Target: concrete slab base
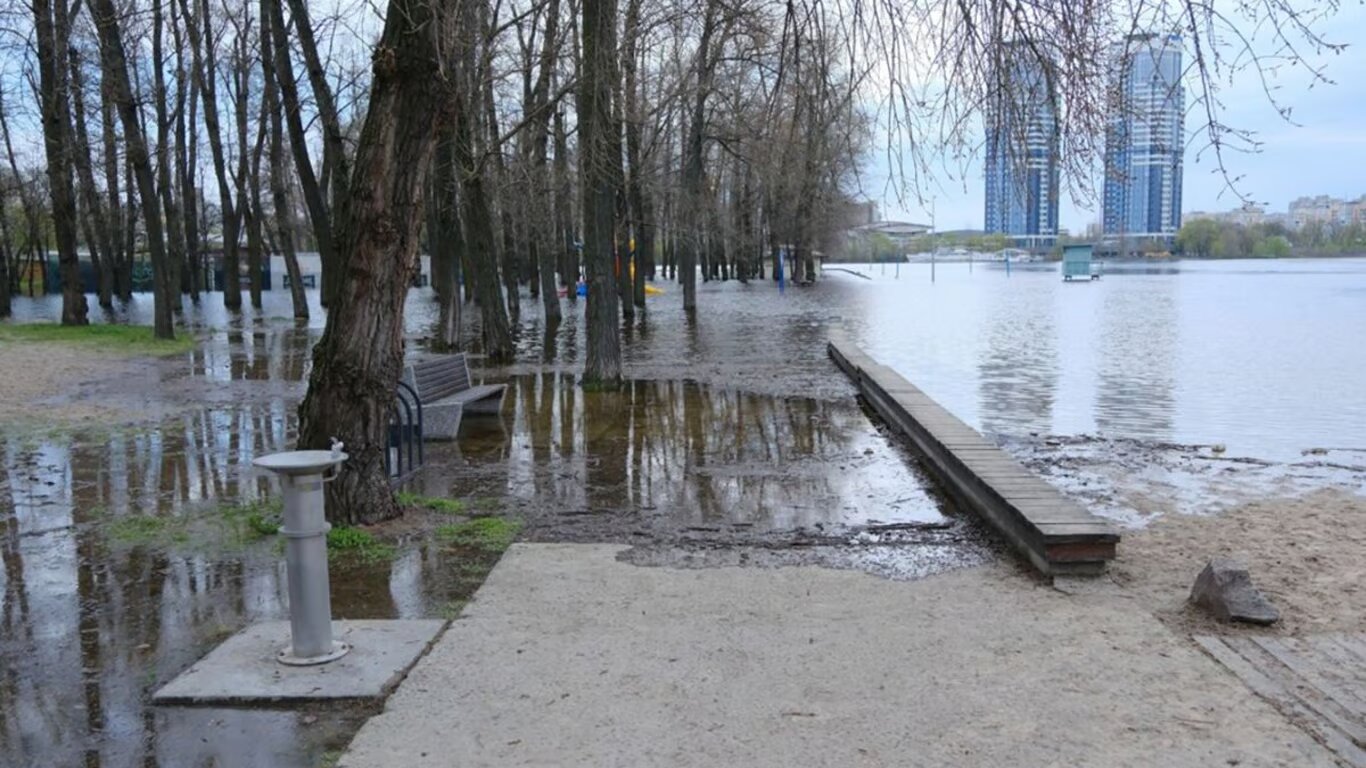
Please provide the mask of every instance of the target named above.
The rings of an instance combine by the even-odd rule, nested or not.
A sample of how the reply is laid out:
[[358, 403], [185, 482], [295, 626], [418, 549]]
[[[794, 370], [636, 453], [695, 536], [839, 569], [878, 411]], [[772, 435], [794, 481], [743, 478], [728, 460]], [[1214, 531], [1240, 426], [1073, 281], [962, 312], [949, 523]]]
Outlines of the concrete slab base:
[[379, 698], [387, 694], [431, 645], [446, 623], [441, 620], [354, 620], [333, 622], [334, 639], [350, 644], [352, 651], [336, 661], [316, 666], [286, 666], [276, 660], [277, 653], [289, 643], [289, 621], [268, 622], [252, 625], [230, 638], [155, 693], [151, 701], [156, 704], [234, 704]]

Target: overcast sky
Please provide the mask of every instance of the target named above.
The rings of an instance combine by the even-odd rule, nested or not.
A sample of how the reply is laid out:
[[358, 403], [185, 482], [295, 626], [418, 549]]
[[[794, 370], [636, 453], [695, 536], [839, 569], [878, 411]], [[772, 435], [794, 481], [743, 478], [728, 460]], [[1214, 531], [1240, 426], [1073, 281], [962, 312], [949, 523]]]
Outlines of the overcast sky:
[[[1346, 52], [1321, 58], [1334, 85], [1307, 88], [1310, 79], [1304, 74], [1283, 75], [1275, 84], [1280, 102], [1293, 108], [1294, 125], [1283, 120], [1269, 103], [1257, 80], [1245, 74], [1226, 87], [1221, 95], [1226, 109], [1224, 121], [1237, 128], [1254, 131], [1263, 144], [1259, 154], [1226, 153], [1225, 161], [1231, 175], [1240, 176], [1239, 191], [1273, 211], [1285, 211], [1289, 201], [1299, 196], [1323, 194], [1354, 199], [1366, 194], [1366, 7], [1359, 3], [1346, 4], [1325, 30], [1333, 41], [1349, 44]], [[923, 192], [927, 201], [923, 208], [912, 199], [901, 205], [892, 197], [878, 201], [884, 218], [930, 223], [930, 197], [939, 230], [983, 228], [984, 188], [980, 161], [977, 157], [959, 182], [945, 180]], [[1211, 153], [1199, 151], [1208, 144], [1199, 136], [1193, 136], [1184, 158], [1183, 211], [1225, 211], [1241, 204], [1218, 171]], [[1090, 222], [1099, 221], [1099, 210], [1063, 191], [1059, 224], [1075, 233], [1082, 233]], [[865, 187], [875, 199], [885, 184], [886, 160], [874, 159], [867, 168]], [[1203, 132], [1199, 114], [1190, 113], [1185, 121], [1188, 133]], [[1195, 92], [1188, 82], [1188, 103]], [[1102, 171], [1097, 167], [1093, 175], [1098, 181]]]

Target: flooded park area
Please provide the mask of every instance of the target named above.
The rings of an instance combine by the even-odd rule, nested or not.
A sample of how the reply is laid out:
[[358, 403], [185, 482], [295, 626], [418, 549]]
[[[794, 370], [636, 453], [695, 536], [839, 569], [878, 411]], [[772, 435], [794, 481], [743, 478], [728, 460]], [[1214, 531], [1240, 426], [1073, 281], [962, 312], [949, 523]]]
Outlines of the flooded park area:
[[[508, 539], [623, 544], [630, 564], [681, 567], [819, 565], [908, 580], [1009, 558], [996, 538], [941, 491], [912, 449], [884, 428], [826, 356], [826, 339], [841, 331], [1073, 499], [1137, 534], [1114, 570], [1176, 622], [1169, 581], [1188, 583], [1196, 549], [1173, 546], [1174, 530], [1216, 538], [1241, 529], [1247, 546], [1277, 546], [1271, 533], [1296, 520], [1328, 579], [1293, 587], [1304, 569], [1267, 577], [1295, 623], [1357, 629], [1366, 595], [1333, 589], [1358, 577], [1366, 463], [1366, 260], [1188, 263], [1116, 267], [1092, 285], [1063, 285], [1054, 267], [953, 264], [855, 267], [867, 278], [832, 272], [810, 289], [716, 281], [699, 286], [699, 314], [688, 318], [672, 285], [623, 331], [624, 390], [587, 393], [574, 381], [583, 361], [583, 302], [564, 302], [566, 321], [546, 334], [536, 300], [524, 299], [516, 364], [475, 374], [509, 386], [500, 415], [465, 419], [456, 443], [426, 445], [424, 466], [400, 486], [409, 513], [332, 554], [333, 614], [338, 618], [452, 618], [478, 587]], [[276, 484], [250, 467], [256, 456], [289, 448], [323, 314], [297, 325], [285, 293], [267, 292], [264, 309], [229, 315], [216, 294], [185, 310], [185, 350], [157, 357], [0, 341], [0, 766], [324, 765], [373, 711], [361, 706], [250, 708], [152, 707], [149, 695], [230, 634], [253, 622], [286, 615]], [[415, 288], [406, 313], [409, 352], [421, 355], [437, 311], [431, 292]], [[61, 306], [54, 298], [16, 300], [14, 323], [52, 320]], [[97, 322], [150, 323], [150, 299], [135, 304]], [[472, 525], [500, 520], [495, 536], [474, 536]]]

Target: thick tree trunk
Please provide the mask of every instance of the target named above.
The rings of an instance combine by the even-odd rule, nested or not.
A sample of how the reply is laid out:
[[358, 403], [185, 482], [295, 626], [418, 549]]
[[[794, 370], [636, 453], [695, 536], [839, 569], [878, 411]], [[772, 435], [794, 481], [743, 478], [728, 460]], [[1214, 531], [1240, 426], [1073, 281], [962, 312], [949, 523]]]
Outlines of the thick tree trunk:
[[72, 156], [70, 103], [66, 77], [69, 40], [66, 0], [58, 0], [55, 6], [48, 0], [32, 0], [40, 72], [42, 119], [53, 227], [56, 236], [63, 293], [62, 325], [86, 325], [88, 308], [81, 283], [77, 247], [77, 223], [75, 197], [71, 174]]
[[334, 437], [343, 441], [350, 458], [327, 488], [327, 513], [332, 523], [370, 523], [400, 515], [384, 467], [389, 419], [403, 360], [403, 310], [417, 258], [424, 192], [438, 121], [451, 119], [440, 107], [448, 103], [438, 45], [450, 39], [449, 1], [390, 0], [383, 33], [373, 53], [373, 77], [368, 108], [355, 159], [347, 217], [342, 221], [339, 242], [346, 268], [323, 335], [315, 349], [308, 391], [299, 410], [299, 448], [326, 449]]
[[589, 388], [617, 389], [621, 382], [620, 326], [617, 314], [617, 293], [615, 283], [613, 237], [615, 229], [617, 178], [620, 167], [620, 154], [614, 155], [612, 97], [616, 72], [616, 0], [582, 0], [583, 50], [579, 84], [579, 138], [583, 210], [583, 246], [588, 288], [587, 305], [587, 353], [582, 385]]
[[310, 314], [293, 240], [292, 213], [288, 185], [285, 178], [281, 108], [277, 87], [271, 32], [272, 16], [270, 10], [271, 0], [260, 0], [261, 52], [263, 75], [263, 96], [264, 108], [269, 121], [269, 175], [276, 230], [277, 245], [284, 260], [290, 287], [294, 319], [307, 320]]
[[[123, 123], [129, 161], [132, 166], [140, 197], [152, 266], [154, 285], [165, 282], [167, 268], [158, 198], [146, 141], [139, 121], [138, 108], [131, 89], [118, 15], [112, 0], [91, 0], [90, 6], [99, 35], [102, 59], [106, 76], [112, 77], [113, 94]], [[175, 336], [169, 309], [162, 306], [163, 299], [159, 292], [154, 294], [154, 332], [157, 338], [171, 339]]]

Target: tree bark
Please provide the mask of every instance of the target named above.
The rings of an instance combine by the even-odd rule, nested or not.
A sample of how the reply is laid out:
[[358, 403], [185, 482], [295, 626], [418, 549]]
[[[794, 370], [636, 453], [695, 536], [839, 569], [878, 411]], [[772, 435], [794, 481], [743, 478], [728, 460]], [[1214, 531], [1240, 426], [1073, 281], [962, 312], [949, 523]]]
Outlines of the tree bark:
[[579, 139], [583, 211], [583, 235], [585, 270], [587, 274], [587, 350], [583, 384], [587, 388], [617, 389], [621, 382], [620, 326], [617, 314], [617, 293], [615, 284], [613, 240], [620, 155], [614, 156], [612, 96], [616, 71], [616, 0], [582, 0], [582, 27], [583, 49], [579, 83]]
[[439, 46], [450, 39], [449, 0], [390, 0], [383, 33], [373, 53], [373, 77], [369, 106], [356, 153], [348, 211], [338, 237], [346, 268], [323, 335], [315, 349], [308, 391], [299, 409], [299, 448], [326, 449], [334, 437], [343, 441], [350, 458], [327, 489], [328, 520], [350, 524], [374, 522], [400, 515], [384, 469], [388, 424], [403, 360], [403, 309], [416, 262], [425, 187], [438, 120], [449, 120]]
[[[146, 141], [139, 121], [138, 108], [132, 92], [118, 16], [112, 0], [91, 0], [90, 6], [98, 32], [105, 75], [112, 78], [112, 93], [122, 119], [129, 162], [133, 167], [140, 198], [151, 258], [154, 284], [165, 282], [167, 265], [158, 199]], [[157, 338], [172, 339], [174, 334], [169, 308], [163, 307], [163, 296], [158, 291], [154, 295], [154, 333]]]
[[48, 0], [32, 0], [40, 72], [42, 121], [53, 226], [56, 237], [63, 294], [62, 325], [86, 325], [88, 308], [81, 283], [77, 245], [77, 223], [75, 198], [72, 180], [71, 115], [66, 73], [69, 32], [68, 6], [65, 0], [58, 0], [55, 6]]

